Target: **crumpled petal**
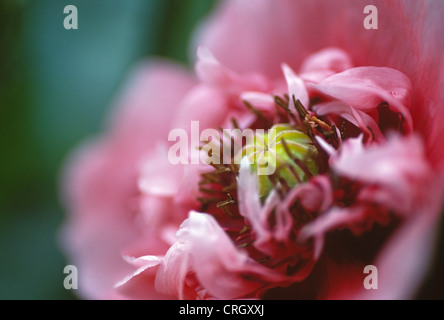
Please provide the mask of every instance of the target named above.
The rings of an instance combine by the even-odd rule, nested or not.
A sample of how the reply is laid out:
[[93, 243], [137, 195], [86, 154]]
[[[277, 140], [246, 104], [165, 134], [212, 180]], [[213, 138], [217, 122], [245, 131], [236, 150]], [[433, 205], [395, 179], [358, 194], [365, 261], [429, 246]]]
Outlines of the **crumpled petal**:
[[314, 212], [326, 210], [331, 205], [333, 201], [332, 188], [330, 180], [325, 175], [319, 175], [311, 179], [306, 183], [304, 183], [293, 188], [288, 194], [284, 200], [283, 205], [285, 207], [290, 207], [292, 203], [296, 201], [300, 201], [301, 205], [307, 210]]
[[138, 258], [127, 256], [123, 256], [123, 259], [130, 264], [138, 268], [131, 274], [115, 284], [116, 288], [122, 287], [129, 284], [130, 281], [141, 274], [148, 269], [158, 266], [162, 263], [162, 257], [152, 256], [143, 256]]
[[[294, 227], [294, 220], [289, 210], [291, 205], [291, 201], [296, 199], [297, 195], [283, 201], [279, 196], [276, 190], [272, 190], [262, 205], [258, 196], [258, 177], [256, 173], [251, 171], [247, 156], [241, 162], [238, 179], [238, 190], [239, 212], [251, 226], [255, 236], [253, 246], [261, 252], [266, 254], [271, 258], [281, 262], [278, 267], [269, 270], [269, 272], [279, 272], [283, 277], [280, 281], [298, 282], [304, 280], [312, 270], [315, 261], [319, 256], [321, 247], [315, 248], [317, 256], [314, 257], [305, 245], [304, 241], [296, 242], [290, 240], [290, 232]], [[320, 178], [318, 187], [317, 182], [313, 181], [313, 186], [305, 185], [300, 186], [300, 195], [309, 189], [323, 192], [317, 189], [328, 188]], [[304, 199], [303, 204], [309, 207], [313, 205], [312, 199]], [[293, 270], [290, 274], [288, 268]], [[294, 268], [296, 263], [299, 268]]]
[[173, 292], [184, 285], [186, 274], [191, 271], [195, 274], [201, 285], [214, 297], [220, 299], [230, 299], [242, 297], [266, 285], [267, 281], [281, 281], [285, 278], [276, 274], [271, 270], [250, 259], [246, 253], [235, 247], [233, 243], [212, 216], [192, 211], [181, 227], [177, 235], [177, 243], [168, 252], [156, 278], [156, 287], [161, 291]]
[[157, 273], [155, 282], [156, 290], [179, 298], [180, 299], [191, 299], [196, 298], [194, 291], [185, 284], [187, 274], [190, 268], [189, 263], [189, 244], [177, 241], [171, 247], [166, 254], [164, 260]]
[[[255, 246], [267, 253], [272, 253], [272, 249], [268, 248], [267, 244], [273, 236], [275, 236], [280, 239], [285, 238], [286, 229], [288, 231], [288, 224], [283, 222], [289, 220], [281, 215], [277, 220], [278, 222], [278, 226], [275, 230], [274, 235], [268, 224], [268, 217], [274, 207], [278, 204], [279, 198], [274, 190], [268, 195], [264, 205], [261, 204], [258, 195], [258, 177], [256, 173], [251, 171], [249, 162], [247, 157], [244, 157], [241, 162], [239, 171], [238, 182], [238, 188], [239, 210], [240, 214], [246, 218], [252, 226], [255, 233]], [[283, 223], [279, 224], [279, 220]], [[283, 228], [278, 227], [283, 225]]]
[[331, 114], [336, 114], [340, 116], [344, 119], [350, 122], [360, 129], [372, 140], [379, 142], [385, 141], [385, 138], [375, 120], [369, 115], [358, 109], [356, 109], [340, 101], [333, 101], [331, 102], [326, 102], [317, 104], [312, 108], [318, 116], [323, 116]]
[[413, 128], [413, 122], [409, 111], [412, 87], [409, 79], [402, 73], [393, 69], [381, 67], [356, 67], [331, 76], [317, 84], [310, 84], [310, 88], [322, 94], [339, 101], [343, 102], [351, 107], [368, 113], [374, 110], [383, 103], [387, 103], [390, 109], [397, 113], [401, 113], [404, 119], [404, 129], [406, 133], [410, 133]]
[[367, 184], [375, 184], [384, 188], [384, 192], [390, 194], [390, 197], [386, 197], [383, 204], [387, 207], [395, 209], [399, 213], [407, 213], [412, 211], [414, 205], [424, 197], [424, 193], [421, 189], [430, 177], [432, 171], [426, 159], [422, 142], [417, 136], [412, 135], [405, 137], [393, 136], [384, 144], [374, 144], [364, 148], [362, 141], [362, 137], [354, 139], [350, 139], [344, 143], [339, 153], [330, 158], [330, 164], [332, 168], [340, 174]]
[[301, 66], [300, 71], [302, 73], [317, 71], [322, 71], [327, 70], [331, 71], [335, 73], [339, 73], [353, 67], [353, 64], [350, 57], [348, 53], [341, 49], [334, 47], [329, 48], [325, 48], [319, 51], [312, 54], [305, 60]]
[[309, 104], [309, 98], [308, 93], [303, 80], [298, 76], [295, 73], [287, 64], [283, 64], [282, 68], [288, 87], [288, 92], [290, 99], [290, 105], [294, 106], [290, 110], [294, 110], [297, 108], [294, 104], [293, 97], [301, 102], [303, 106], [307, 108]]
[[333, 47], [331, 48], [326, 48], [310, 55], [302, 64], [300, 70], [300, 77], [306, 81], [317, 83], [334, 74], [342, 72], [353, 67], [351, 59], [348, 53], [341, 49]]
[[[359, 138], [346, 140], [340, 150], [330, 158], [330, 166], [339, 174], [347, 177], [353, 181], [358, 181], [364, 185], [359, 192], [354, 203], [349, 207], [340, 207], [334, 206], [326, 211], [315, 220], [303, 227], [300, 236], [302, 240], [315, 236], [316, 246], [320, 247], [324, 240], [325, 234], [330, 231], [347, 227], [357, 235], [370, 228], [374, 222], [384, 225], [389, 224], [390, 218], [387, 210], [391, 210], [402, 217], [410, 217], [421, 208], [428, 207], [430, 202], [430, 195], [422, 190], [424, 185], [430, 185], [432, 172], [425, 158], [421, 140], [416, 136], [401, 137], [392, 135], [385, 144], [375, 144], [365, 147], [362, 142], [362, 134]], [[375, 205], [379, 206], [385, 210], [378, 209]], [[434, 200], [440, 196], [433, 195]]]

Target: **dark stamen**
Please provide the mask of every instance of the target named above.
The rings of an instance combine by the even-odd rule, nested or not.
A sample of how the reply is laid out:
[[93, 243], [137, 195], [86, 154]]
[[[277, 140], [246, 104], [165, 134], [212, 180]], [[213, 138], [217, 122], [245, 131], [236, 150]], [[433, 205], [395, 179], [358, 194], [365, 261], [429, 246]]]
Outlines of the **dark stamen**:
[[279, 197], [284, 200], [285, 194], [282, 189], [282, 185], [278, 183], [280, 178], [281, 177], [277, 176], [276, 171], [274, 174], [270, 175], [267, 176], [269, 180], [273, 185], [274, 189], [278, 192]]
[[228, 206], [222, 206], [224, 207], [220, 207], [225, 214], [232, 218], [234, 218], [234, 214], [231, 211]]
[[230, 185], [223, 188], [222, 191], [223, 192], [227, 193], [236, 189], [237, 185], [237, 183], [234, 183], [230, 184]]
[[290, 171], [294, 177], [295, 177], [299, 184], [302, 182], [299, 176], [293, 167], [294, 166], [288, 165], [287, 167]]
[[341, 125], [340, 131], [341, 139], [344, 140], [345, 138], [345, 131], [346, 121], [343, 121]]
[[315, 126], [323, 131], [325, 130], [330, 131], [332, 130], [332, 126], [329, 125], [325, 122], [321, 120], [314, 116], [307, 114], [306, 116], [306, 120], [313, 123]]
[[210, 204], [214, 203], [219, 202], [220, 199], [218, 198], [199, 197], [196, 199], [204, 204]]
[[219, 174], [227, 172], [231, 172], [232, 170], [228, 167], [221, 167], [217, 169], [214, 172], [215, 174]]
[[244, 100], [242, 100], [242, 101], [250, 111], [258, 117], [266, 121], [268, 121], [268, 118], [260, 111], [252, 106], [248, 101]]
[[216, 183], [220, 183], [220, 181], [217, 175], [216, 175], [212, 172], [210, 173], [202, 173], [201, 176], [205, 179], [209, 180]]
[[309, 114], [303, 105], [298, 98], [297, 100], [294, 95], [292, 97], [295, 108], [301, 120], [304, 121], [307, 115], [309, 115]]
[[227, 194], [229, 198], [230, 199], [222, 201], [217, 203], [216, 207], [219, 208], [221, 208], [229, 205], [236, 204], [237, 202], [231, 195], [230, 193]]
[[240, 248], [244, 248], [250, 246], [255, 242], [253, 241], [248, 241], [250, 242], [246, 242], [238, 245], [237, 247]]
[[271, 258], [267, 256], [259, 259], [257, 259], [257, 261], [258, 263], [263, 264], [269, 261], [270, 259]]
[[307, 177], [312, 177], [312, 173], [310, 172], [308, 168], [304, 163], [303, 161], [293, 155], [290, 151], [288, 147], [287, 143], [283, 137], [281, 140], [285, 151], [287, 154], [296, 165], [300, 167], [299, 168], [303, 170], [303, 171]]
[[280, 96], [274, 96], [274, 102], [283, 109], [287, 112], [289, 113], [291, 112], [287, 105], [288, 105], [288, 101], [283, 100]]
[[213, 189], [211, 189], [200, 187], [199, 190], [200, 192], [209, 194], [213, 194], [217, 193], [217, 191]]
[[240, 129], [240, 128], [239, 124], [235, 118], [231, 118], [231, 122], [234, 128], [236, 129]]
[[375, 136], [373, 130], [372, 131], [371, 127], [367, 126], [367, 128], [371, 133], [373, 142], [375, 140]]
[[287, 182], [284, 178], [280, 177], [279, 180], [280, 183], [284, 192], [287, 193], [289, 192], [290, 188]]
[[298, 122], [295, 116], [287, 106], [288, 102], [285, 102], [282, 98], [278, 96], [274, 96], [274, 102], [285, 111], [288, 116], [293, 120], [293, 122], [297, 123]]

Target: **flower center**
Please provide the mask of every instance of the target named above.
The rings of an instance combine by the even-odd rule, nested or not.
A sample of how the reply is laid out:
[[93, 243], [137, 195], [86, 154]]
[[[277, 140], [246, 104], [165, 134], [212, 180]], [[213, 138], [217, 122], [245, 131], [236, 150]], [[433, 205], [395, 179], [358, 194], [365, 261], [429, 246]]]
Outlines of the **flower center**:
[[242, 157], [247, 156], [251, 164], [251, 168], [259, 173], [259, 196], [264, 199], [274, 187], [280, 190], [287, 191], [299, 183], [307, 181], [309, 177], [318, 174], [318, 169], [316, 161], [318, 153], [313, 140], [306, 134], [299, 130], [297, 130], [295, 125], [278, 123], [274, 125], [264, 134], [256, 134], [253, 143], [246, 144], [242, 151]]
[[[243, 142], [241, 151], [235, 154], [233, 145], [228, 146], [232, 156], [231, 163], [207, 163], [215, 169], [202, 174], [199, 184], [199, 190], [201, 195], [198, 199], [201, 204], [200, 210], [213, 215], [237, 246], [249, 249], [249, 254], [259, 261], [264, 260], [264, 255], [256, 251], [251, 245], [254, 241], [255, 235], [250, 225], [239, 211], [237, 195], [237, 183], [240, 161], [244, 156], [248, 157], [251, 170], [258, 172], [259, 198], [263, 204], [271, 191], [276, 190], [281, 199], [295, 186], [307, 181], [313, 176], [321, 173], [326, 168], [326, 159], [325, 154], [319, 147], [314, 137], [314, 130], [320, 131], [325, 137], [329, 134], [333, 136], [331, 127], [309, 114], [299, 101], [295, 100], [297, 113], [291, 112], [288, 108], [289, 101], [288, 96], [280, 97], [275, 96], [276, 114], [271, 117], [254, 108], [251, 104], [245, 102], [249, 110], [256, 116], [256, 120], [249, 128], [256, 128], [253, 139]], [[226, 141], [232, 142], [234, 138], [225, 140], [221, 139], [221, 151], [227, 150], [225, 145]], [[232, 119], [233, 127], [240, 129], [236, 120]]]

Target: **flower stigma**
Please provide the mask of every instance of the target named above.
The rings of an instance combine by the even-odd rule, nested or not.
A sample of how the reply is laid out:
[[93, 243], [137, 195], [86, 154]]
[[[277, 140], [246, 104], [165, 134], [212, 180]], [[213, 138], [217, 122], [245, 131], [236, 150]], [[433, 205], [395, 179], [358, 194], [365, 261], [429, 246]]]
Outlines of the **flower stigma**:
[[[301, 131], [297, 130], [294, 125], [287, 123], [280, 123], [272, 126], [270, 130], [263, 134], [256, 134], [254, 143], [246, 144], [242, 151], [242, 157], [247, 157], [251, 166], [252, 171], [257, 171], [259, 174], [259, 197], [263, 198], [267, 196], [271, 190], [279, 185], [279, 189], [283, 189], [287, 191], [295, 186], [299, 183], [307, 181], [309, 177], [317, 174], [318, 170], [316, 162], [316, 158], [318, 153], [315, 145], [310, 137]], [[262, 171], [259, 169], [268, 169]]]

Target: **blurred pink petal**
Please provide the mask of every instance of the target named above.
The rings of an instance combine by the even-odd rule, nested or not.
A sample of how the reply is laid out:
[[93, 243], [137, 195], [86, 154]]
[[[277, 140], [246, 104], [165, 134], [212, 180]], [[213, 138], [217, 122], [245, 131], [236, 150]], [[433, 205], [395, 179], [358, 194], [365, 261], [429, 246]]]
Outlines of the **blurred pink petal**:
[[387, 247], [382, 250], [374, 264], [378, 266], [378, 290], [371, 290], [361, 291], [353, 298], [360, 299], [412, 299], [420, 284], [419, 280], [423, 278], [429, 270], [437, 233], [436, 226], [428, 215], [431, 212], [439, 212], [435, 206], [431, 211], [417, 212], [416, 216], [404, 224], [393, 236], [388, 243]]
[[198, 60], [196, 64], [196, 72], [201, 80], [203, 82], [212, 86], [216, 86], [224, 90], [229, 94], [237, 94], [243, 91], [253, 90], [268, 91], [270, 85], [267, 78], [257, 73], [253, 73], [243, 76], [231, 70], [220, 63], [212, 54], [208, 48], [200, 47], [197, 51]]
[[137, 258], [126, 256], [122, 257], [130, 264], [131, 264], [138, 268], [133, 273], [116, 283], [115, 286], [119, 293], [128, 298], [133, 299], [167, 299], [171, 296], [158, 294], [154, 289], [153, 283], [158, 267], [162, 261], [162, 258], [155, 256], [144, 256]]
[[320, 51], [309, 56], [303, 63], [300, 69], [301, 74], [301, 78], [309, 82], [318, 83], [330, 76], [336, 73], [341, 72], [353, 67], [350, 57], [346, 52], [338, 48], [327, 48]]
[[197, 85], [188, 92], [181, 103], [172, 121], [171, 129], [180, 128], [185, 130], [190, 133], [191, 121], [199, 121], [199, 129], [202, 130], [209, 128], [213, 128], [219, 124], [221, 120], [226, 118], [231, 110], [229, 102], [223, 94], [218, 89], [205, 85]]
[[[247, 254], [234, 246], [232, 242], [211, 215], [194, 212], [190, 212], [190, 216], [183, 224], [178, 233], [178, 242], [172, 246], [167, 255], [156, 280], [156, 284], [161, 291], [177, 290], [178, 284], [184, 283], [187, 272], [193, 271], [202, 286], [215, 298], [224, 299], [240, 298], [265, 285], [269, 281], [283, 280], [284, 278], [272, 272], [249, 258]], [[171, 276], [178, 276], [176, 280], [172, 280]], [[179, 293], [179, 297], [186, 297]]]
[[[137, 166], [141, 156], [153, 147], [156, 139], [166, 139], [171, 115], [184, 94], [194, 84], [194, 80], [178, 67], [161, 63], [139, 65], [120, 100], [106, 135], [102, 138], [76, 151], [75, 155], [71, 158], [64, 176], [64, 195], [71, 213], [62, 234], [64, 245], [81, 274], [79, 278], [79, 289], [82, 296], [95, 299], [108, 296], [113, 289], [113, 285], [131, 271], [130, 267], [120, 256], [121, 249], [139, 236], [140, 231], [134, 223], [134, 213], [137, 209]], [[175, 94], [164, 95], [162, 89], [171, 85], [176, 88]], [[155, 120], [151, 115], [154, 109], [159, 107], [163, 110]]]
[[300, 69], [300, 72], [303, 73], [319, 71], [329, 71], [333, 74], [334, 73], [339, 73], [353, 67], [353, 65], [349, 55], [344, 51], [335, 47], [333, 47], [320, 50], [320, 51], [310, 55], [303, 63]]

